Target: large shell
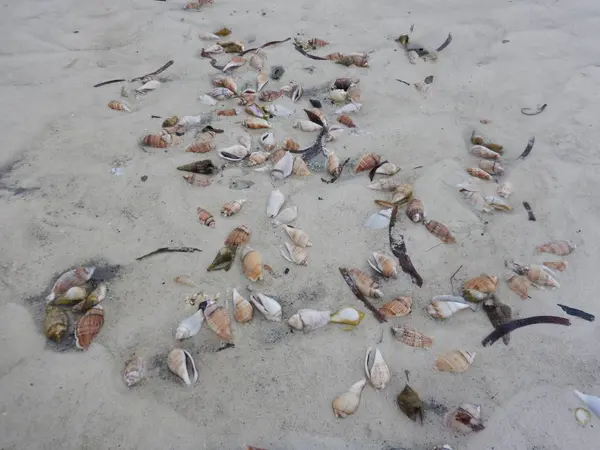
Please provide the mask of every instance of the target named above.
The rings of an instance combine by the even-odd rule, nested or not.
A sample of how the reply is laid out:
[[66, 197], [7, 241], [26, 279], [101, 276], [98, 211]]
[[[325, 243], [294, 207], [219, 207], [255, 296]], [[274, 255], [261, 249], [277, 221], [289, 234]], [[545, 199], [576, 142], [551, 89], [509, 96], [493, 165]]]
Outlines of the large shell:
[[481, 160], [478, 167], [491, 175], [502, 175], [504, 172], [504, 168], [496, 161], [485, 160]]
[[430, 304], [427, 307], [427, 313], [431, 316], [438, 319], [446, 319], [450, 317], [461, 310], [469, 308], [468, 304], [461, 303], [449, 301], [438, 301], [432, 300]]
[[271, 171], [271, 176], [276, 180], [280, 180], [286, 178], [291, 174], [293, 169], [294, 159], [292, 153], [286, 152], [282, 158], [278, 161], [274, 165]]
[[311, 173], [307, 166], [305, 161], [299, 156], [294, 156], [293, 163], [292, 172], [294, 175], [301, 176], [307, 176], [311, 174]]
[[260, 311], [269, 321], [282, 322], [282, 311], [281, 306], [276, 300], [261, 293], [250, 294], [250, 300], [259, 312]]
[[198, 310], [196, 313], [184, 319], [178, 326], [175, 333], [175, 340], [182, 340], [190, 338], [197, 335], [200, 331], [204, 320], [204, 313], [202, 310]]
[[271, 218], [275, 217], [279, 212], [285, 201], [285, 196], [279, 189], [275, 189], [277, 190], [272, 191], [268, 200], [267, 207], [267, 216]]
[[140, 382], [145, 378], [146, 374], [146, 365], [145, 361], [142, 357], [138, 357], [130, 360], [126, 362], [123, 372], [123, 378], [125, 382], [128, 387], [132, 387]]
[[104, 311], [102, 305], [97, 305], [88, 310], [81, 318], [77, 324], [75, 332], [76, 341], [75, 339], [77, 348], [83, 349], [87, 349], [96, 335], [98, 334], [104, 322]]
[[458, 349], [439, 355], [436, 359], [435, 364], [435, 368], [440, 371], [459, 373], [466, 371], [473, 362], [476, 355], [476, 353]]
[[331, 319], [331, 311], [320, 311], [309, 309], [302, 309], [288, 319], [288, 324], [295, 329], [307, 331], [312, 331], [327, 325]]
[[245, 145], [238, 144], [225, 148], [219, 149], [218, 153], [221, 158], [232, 161], [240, 161], [246, 157], [249, 153], [248, 149]]
[[411, 311], [413, 301], [411, 297], [398, 297], [381, 306], [378, 310], [386, 317], [402, 317], [408, 315]]
[[413, 198], [409, 203], [407, 207], [406, 212], [407, 216], [415, 223], [422, 221], [424, 217], [424, 205], [421, 200], [417, 198]]
[[432, 234], [440, 239], [444, 243], [451, 244], [456, 243], [456, 239], [453, 236], [448, 228], [443, 224], [437, 221], [433, 220], [423, 220], [427, 230]]
[[127, 105], [123, 102], [118, 100], [113, 100], [108, 103], [108, 107], [113, 110], [131, 112], [131, 111]]
[[355, 173], [359, 173], [365, 171], [369, 171], [380, 163], [381, 159], [380, 155], [376, 153], [369, 153], [362, 156], [357, 163], [355, 170]]
[[365, 314], [361, 312], [352, 307], [345, 307], [340, 310], [331, 316], [331, 322], [336, 323], [349, 325], [351, 326], [344, 330], [351, 330], [355, 328], [361, 321]]
[[506, 281], [508, 286], [512, 291], [516, 293], [523, 299], [530, 298], [528, 294], [528, 289], [530, 285], [529, 280], [525, 276], [513, 274], [509, 274]]
[[554, 254], [560, 256], [565, 256], [570, 254], [576, 249], [576, 245], [569, 241], [559, 240], [557, 241], [551, 241], [536, 247], [536, 250], [541, 253], [547, 253]]
[[556, 270], [561, 272], [567, 269], [568, 265], [568, 262], [564, 260], [560, 261], [547, 261], [543, 262], [543, 265], [553, 270]]
[[335, 417], [339, 418], [343, 418], [354, 413], [359, 408], [361, 393], [368, 380], [363, 379], [352, 385], [348, 391], [340, 395], [333, 400], [332, 406]]
[[302, 130], [300, 131], [311, 132], [320, 131], [322, 128], [322, 126], [309, 120], [301, 119], [302, 120], [298, 120], [293, 123], [293, 128], [296, 128]]
[[423, 348], [427, 349], [431, 347], [434, 341], [429, 337], [423, 334], [411, 327], [406, 325], [392, 326], [392, 331], [396, 339], [410, 346], [419, 348]]
[[452, 410], [445, 414], [443, 422], [446, 427], [450, 428], [463, 433], [469, 433], [473, 431], [480, 431], [485, 428], [480, 419], [481, 415], [480, 413], [481, 409], [480, 406], [469, 404], [461, 404], [459, 407]]
[[232, 299], [234, 307], [234, 316], [237, 321], [241, 323], [247, 323], [252, 319], [254, 310], [251, 303], [249, 301], [239, 294], [239, 292], [234, 288], [232, 292]]
[[47, 338], [59, 343], [67, 333], [69, 321], [68, 322], [68, 317], [64, 310], [55, 306], [48, 305], [45, 310], [44, 327], [44, 332]]
[[80, 312], [85, 312], [105, 299], [107, 294], [107, 284], [102, 282], [82, 301], [73, 307], [73, 311]]
[[243, 204], [247, 201], [244, 199], [240, 199], [224, 204], [221, 210], [221, 215], [225, 217], [229, 217], [233, 215], [238, 213], [242, 208]]
[[500, 158], [500, 156], [498, 153], [491, 150], [481, 145], [475, 145], [470, 149], [470, 153], [474, 155], [482, 158], [496, 160]]
[[492, 177], [489, 173], [482, 169], [478, 168], [467, 168], [466, 171], [472, 176], [483, 180], [492, 181]]
[[215, 222], [213, 216], [209, 212], [204, 209], [198, 206], [197, 211], [198, 218], [200, 222], [201, 223], [211, 228], [215, 228]]
[[89, 281], [95, 271], [95, 267], [78, 267], [75, 269], [69, 270], [60, 276], [53, 286], [50, 293], [46, 298], [48, 302], [52, 301], [58, 296], [66, 292], [71, 288], [77, 286], [82, 286]]
[[276, 144], [275, 138], [272, 132], [266, 132], [260, 136], [260, 142], [263, 147], [266, 151], [271, 151], [275, 148]]
[[244, 225], [240, 225], [233, 230], [228, 236], [225, 241], [224, 240], [225, 245], [232, 246], [241, 246], [246, 245], [249, 241], [251, 233], [250, 229]]
[[392, 278], [397, 278], [398, 272], [394, 259], [391, 257], [382, 253], [374, 252], [372, 255], [372, 261], [370, 258], [368, 261], [369, 265], [377, 272], [387, 278], [394, 277]]
[[266, 120], [256, 117], [251, 117], [246, 119], [241, 123], [248, 128], [252, 129], [256, 129], [271, 128], [271, 126]]
[[258, 281], [263, 279], [263, 272], [262, 259], [260, 254], [256, 251], [249, 247], [244, 250], [242, 257], [242, 269], [245, 276], [250, 280], [254, 282]]
[[378, 283], [372, 278], [368, 275], [357, 269], [351, 269], [349, 272], [353, 278], [360, 292], [367, 297], [378, 298], [383, 297], [383, 294]]
[[379, 390], [384, 389], [388, 382], [390, 381], [391, 375], [389, 368], [385, 362], [379, 349], [369, 347], [366, 352], [365, 359], [365, 370], [367, 377], [375, 389]]
[[485, 294], [490, 294], [495, 292], [497, 287], [498, 281], [498, 276], [491, 276], [484, 274], [480, 276], [469, 280], [464, 283], [464, 290], [475, 290]]
[[290, 225], [285, 225], [284, 228], [286, 232], [294, 244], [301, 247], [308, 247], [312, 246], [308, 234], [302, 230], [301, 230]]
[[190, 353], [185, 350], [176, 348], [172, 350], [169, 354], [167, 359], [167, 363], [169, 370], [182, 379], [185, 384], [189, 386], [197, 381], [198, 375], [194, 361]]
[[280, 250], [285, 259], [295, 264], [299, 265], [306, 266], [308, 261], [308, 250], [303, 247], [295, 245], [291, 245], [287, 242], [283, 244], [285, 245], [285, 250]]
[[233, 338], [231, 330], [231, 321], [226, 309], [220, 306], [211, 300], [208, 303], [204, 310], [205, 319], [210, 328], [215, 332], [219, 338], [229, 343], [233, 342]]

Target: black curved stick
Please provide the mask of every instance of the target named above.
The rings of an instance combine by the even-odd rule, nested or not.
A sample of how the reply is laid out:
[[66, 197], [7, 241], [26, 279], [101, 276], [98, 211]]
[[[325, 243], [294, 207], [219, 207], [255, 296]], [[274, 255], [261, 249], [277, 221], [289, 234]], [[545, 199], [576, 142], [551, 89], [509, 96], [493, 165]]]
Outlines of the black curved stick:
[[450, 32], [449, 35], [441, 46], [437, 48], [436, 52], [440, 52], [446, 48], [452, 41], [452, 36]]
[[528, 116], [533, 116], [541, 113], [546, 109], [547, 105], [548, 104], [543, 104], [543, 105], [537, 108], [523, 108], [521, 109], [521, 113]]
[[280, 41], [270, 41], [257, 48], [253, 48], [243, 51], [237, 55], [242, 56], [250, 52], [257, 50], [262, 49], [266, 47], [278, 44], [288, 42], [291, 38], [289, 37], [285, 39]]
[[525, 159], [530, 153], [534, 145], [535, 141], [535, 137], [532, 137], [528, 142], [528, 143], [525, 149], [522, 154], [517, 158], [519, 159]]
[[515, 320], [507, 323], [499, 327], [493, 332], [483, 339], [482, 344], [484, 346], [492, 345], [499, 339], [511, 332], [519, 328], [535, 324], [544, 324], [542, 323], [570, 326], [571, 324], [570, 320], [562, 317], [554, 316], [534, 316], [526, 318]]
[[189, 247], [163, 247], [142, 256], [135, 259], [139, 261], [153, 255], [162, 253], [171, 252], [184, 252], [188, 253], [197, 252], [203, 251], [197, 248]]
[[556, 304], [568, 314], [573, 316], [578, 317], [591, 322], [595, 321], [595, 316], [584, 311], [564, 305], [560, 304]]

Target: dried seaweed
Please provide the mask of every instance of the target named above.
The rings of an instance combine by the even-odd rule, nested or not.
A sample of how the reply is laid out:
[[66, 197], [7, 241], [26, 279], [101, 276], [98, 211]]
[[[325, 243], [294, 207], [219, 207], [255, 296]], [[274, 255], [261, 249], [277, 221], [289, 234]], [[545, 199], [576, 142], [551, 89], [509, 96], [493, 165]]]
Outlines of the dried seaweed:
[[328, 60], [328, 58], [318, 56], [307, 53], [302, 47], [296, 44], [294, 44], [295, 49], [302, 54], [307, 57], [311, 59], [318, 60]]
[[185, 253], [201, 252], [202, 250], [197, 248], [189, 247], [163, 247], [144, 255], [135, 259], [139, 261], [148, 257], [152, 256], [156, 254], [172, 252], [187, 252]]
[[306, 162], [310, 161], [312, 159], [316, 156], [323, 151], [324, 143], [328, 131], [326, 127], [323, 127], [317, 138], [315, 142], [312, 146], [301, 150], [289, 151], [293, 153], [297, 153], [301, 154], [301, 158]]
[[523, 205], [525, 209], [528, 214], [528, 219], [531, 221], [536, 221], [536, 218], [533, 212], [529, 203], [525, 201], [524, 200]]
[[446, 39], [443, 44], [439, 46], [436, 50], [436, 52], [440, 52], [446, 48], [452, 41], [452, 36], [450, 32], [448, 36]]
[[556, 304], [568, 314], [591, 322], [595, 321], [595, 316], [584, 311], [564, 305], [560, 304]]
[[511, 332], [519, 328], [535, 324], [555, 324], [559, 325], [570, 326], [571, 322], [566, 318], [555, 316], [534, 316], [526, 318], [515, 320], [498, 327], [496, 330], [483, 339], [482, 344], [484, 346], [492, 345], [499, 339]]
[[286, 38], [286, 39], [278, 41], [270, 41], [266, 43], [259, 47], [246, 50], [239, 53], [239, 56], [242, 56], [250, 52], [265, 48], [266, 47], [278, 44], [287, 42], [291, 39], [290, 37]]
[[528, 142], [528, 143], [525, 149], [522, 154], [517, 158], [519, 159], [525, 159], [530, 153], [534, 145], [535, 141], [535, 137], [532, 137]]
[[537, 115], [541, 113], [546, 109], [547, 105], [548, 104], [544, 104], [536, 108], [523, 108], [521, 109], [521, 113], [528, 116], [532, 116]]
[[[483, 302], [483, 308], [492, 324], [496, 329], [512, 320], [512, 312], [511, 307], [501, 302], [493, 293], [491, 297]], [[508, 333], [501, 338], [506, 346], [510, 341], [510, 333]]]
[[380, 323], [387, 322], [387, 320], [383, 314], [360, 292], [354, 280], [347, 269], [339, 267], [339, 270], [347, 284], [348, 284], [354, 294], [360, 301], [364, 303], [367, 308], [372, 312], [375, 317]]
[[403, 235], [395, 231], [398, 209], [398, 205], [396, 204], [391, 214], [389, 226], [389, 239], [392, 252], [398, 259], [401, 267], [404, 272], [410, 275], [417, 286], [422, 287], [423, 283], [423, 279], [417, 271], [412, 263], [410, 258], [407, 254], [406, 244]]

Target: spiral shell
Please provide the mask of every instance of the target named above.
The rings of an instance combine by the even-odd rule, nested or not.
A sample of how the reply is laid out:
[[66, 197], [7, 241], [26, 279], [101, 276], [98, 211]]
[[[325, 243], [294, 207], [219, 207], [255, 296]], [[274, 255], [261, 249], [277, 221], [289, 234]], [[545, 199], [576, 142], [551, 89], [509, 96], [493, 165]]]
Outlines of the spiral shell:
[[483, 170], [491, 175], [502, 175], [504, 172], [504, 168], [496, 161], [485, 160], [481, 160], [479, 163], [479, 168]]
[[430, 304], [427, 307], [427, 313], [431, 316], [438, 319], [446, 319], [450, 317], [459, 311], [465, 309], [469, 308], [469, 305], [465, 303], [454, 302], [448, 301], [440, 301], [432, 300]]
[[152, 147], [157, 148], [167, 148], [169, 144], [169, 143], [164, 140], [162, 135], [146, 135], [146, 136], [142, 138], [142, 143], [143, 145]]
[[108, 107], [113, 110], [120, 111], [131, 112], [131, 111], [127, 105], [123, 102], [118, 100], [113, 100], [108, 103]]
[[234, 247], [246, 245], [249, 241], [251, 233], [250, 229], [244, 225], [240, 225], [233, 230], [228, 236], [225, 241], [224, 244], [228, 246], [234, 246]]
[[378, 298], [384, 297], [383, 294], [378, 283], [372, 278], [368, 275], [357, 269], [351, 269], [349, 272], [354, 280], [360, 292], [367, 297]]
[[219, 338], [227, 342], [233, 342], [233, 338], [231, 330], [231, 322], [226, 309], [218, 305], [213, 301], [209, 301], [204, 311], [205, 319], [210, 328], [215, 332]]
[[211, 151], [214, 150], [215, 146], [212, 142], [208, 142], [200, 140], [196, 140], [185, 148], [185, 152], [198, 153], [206, 153]]
[[198, 206], [197, 211], [198, 218], [200, 222], [201, 223], [211, 228], [215, 228], [215, 222], [213, 217], [209, 212], [204, 209]]
[[495, 292], [497, 287], [498, 281], [498, 276], [491, 276], [484, 274], [480, 276], [469, 280], [464, 283], [464, 289], [468, 290], [470, 289], [478, 291], [487, 294], [491, 294]]
[[500, 158], [500, 156], [498, 153], [491, 150], [481, 145], [475, 145], [470, 149], [470, 153], [474, 155], [482, 158], [496, 160]]
[[169, 370], [182, 379], [185, 384], [189, 386], [197, 381], [198, 375], [194, 361], [190, 353], [185, 350], [177, 348], [172, 350], [169, 354], [167, 359], [167, 363]]
[[398, 297], [381, 306], [378, 310], [386, 317], [402, 317], [408, 315], [411, 311], [413, 301], [411, 297]]
[[288, 323], [292, 328], [305, 331], [312, 331], [325, 326], [331, 321], [331, 311], [320, 311], [309, 309], [300, 309], [297, 313], [293, 315], [288, 319]]
[[423, 202], [419, 199], [413, 198], [408, 205], [406, 211], [407, 216], [414, 222], [417, 223], [423, 220], [424, 216], [424, 206]]
[[311, 174], [306, 163], [302, 158], [298, 156], [294, 156], [292, 169], [292, 173], [295, 175], [300, 176], [307, 176]]
[[357, 163], [355, 170], [355, 173], [359, 173], [365, 171], [369, 171], [380, 163], [381, 159], [380, 155], [376, 153], [369, 153], [362, 156]]
[[256, 251], [249, 247], [248, 246], [242, 256], [242, 266], [243, 274], [250, 280], [254, 282], [258, 281], [263, 279], [263, 272], [262, 259], [260, 254]]
[[252, 305], [249, 301], [239, 294], [239, 292], [233, 288], [232, 297], [234, 308], [234, 316], [236, 320], [241, 323], [247, 323], [252, 319], [254, 310]]
[[429, 337], [421, 333], [413, 328], [405, 325], [392, 326], [392, 331], [396, 339], [412, 347], [422, 348], [429, 349], [433, 344], [433, 340]]
[[308, 234], [302, 230], [301, 230], [290, 225], [285, 225], [284, 228], [286, 232], [294, 244], [301, 247], [308, 247], [312, 246]]
[[264, 164], [267, 160], [270, 154], [266, 152], [257, 151], [250, 154], [248, 158], [248, 166], [255, 166]]
[[181, 321], [176, 330], [175, 335], [175, 340], [182, 340], [187, 339], [196, 335], [200, 332], [202, 325], [204, 321], [204, 313], [202, 310], [198, 310], [197, 312]]
[[328, 173], [334, 176], [335, 176], [339, 175], [341, 162], [333, 150], [328, 152], [330, 153], [329, 154], [326, 168]]
[[539, 286], [546, 286], [552, 288], [559, 288], [560, 284], [552, 277], [552, 272], [548, 267], [536, 265], [531, 265], [524, 270], [524, 275], [532, 282]]
[[456, 243], [456, 239], [452, 235], [449, 229], [443, 224], [437, 221], [433, 220], [424, 220], [425, 227], [429, 232], [440, 239], [444, 243], [451, 244]]
[[435, 363], [435, 368], [440, 371], [452, 372], [457, 373], [461, 373], [467, 370], [473, 362], [473, 361], [477, 353], [457, 349], [437, 356]]
[[377, 272], [387, 278], [394, 277], [392, 278], [397, 278], [398, 274], [397, 268], [394, 259], [382, 253], [374, 252], [372, 255], [373, 260], [369, 259], [368, 261], [369, 265]]
[[221, 210], [221, 215], [225, 217], [229, 217], [233, 215], [238, 213], [241, 209], [243, 205], [246, 201], [245, 199], [240, 199], [235, 201], [224, 204]]
[[359, 408], [361, 393], [368, 380], [363, 379], [352, 385], [348, 391], [340, 395], [333, 400], [332, 405], [335, 417], [339, 418], [343, 418], [354, 413]]
[[560, 256], [565, 256], [570, 254], [576, 249], [576, 245], [569, 241], [560, 240], [558, 241], [551, 241], [536, 247], [536, 250], [541, 253], [547, 253], [554, 254]]
[[251, 117], [247, 119], [245, 119], [242, 123], [243, 125], [250, 129], [256, 129], [271, 128], [271, 126], [266, 120], [255, 117]]
[[366, 352], [365, 359], [365, 371], [368, 378], [374, 388], [379, 390], [384, 389], [388, 382], [390, 381], [391, 375], [389, 368], [385, 362], [379, 349], [369, 347]]
[[77, 324], [75, 332], [77, 349], [87, 349], [96, 335], [98, 334], [104, 322], [104, 311], [102, 305], [97, 305], [88, 310], [81, 318]]
[[479, 168], [467, 168], [466, 170], [471, 176], [479, 178], [484, 180], [491, 181], [492, 181], [492, 179], [491, 175], [487, 172]]
[[282, 148], [285, 150], [292, 151], [298, 150], [301, 146], [291, 138], [285, 138], [282, 144]]
[[356, 128], [356, 126], [351, 117], [347, 115], [343, 114], [338, 117], [338, 122], [348, 127], [349, 128]]
[[130, 360], [126, 362], [123, 372], [123, 378], [127, 386], [128, 387], [132, 387], [140, 382], [145, 378], [146, 374], [146, 364], [144, 358], [138, 357]]

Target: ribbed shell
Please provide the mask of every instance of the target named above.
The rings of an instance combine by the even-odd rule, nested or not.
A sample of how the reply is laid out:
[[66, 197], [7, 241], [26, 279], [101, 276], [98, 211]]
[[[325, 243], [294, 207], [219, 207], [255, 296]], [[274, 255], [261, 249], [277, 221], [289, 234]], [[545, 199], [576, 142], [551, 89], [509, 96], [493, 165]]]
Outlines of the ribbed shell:
[[243, 204], [247, 201], [243, 199], [225, 203], [224, 204], [221, 211], [221, 215], [227, 217], [229, 217], [233, 215], [238, 213], [242, 208]]
[[439, 355], [436, 359], [435, 368], [440, 371], [459, 373], [466, 371], [472, 363], [475, 357], [476, 353], [458, 349]]
[[104, 311], [101, 305], [97, 305], [89, 310], [82, 316], [77, 325], [75, 330], [76, 342], [76, 346], [81, 349], [87, 349], [96, 335], [98, 334], [104, 322]]
[[568, 241], [551, 241], [542, 245], [536, 247], [537, 251], [541, 253], [547, 253], [554, 254], [560, 256], [564, 256], [568, 255], [573, 252], [577, 248], [574, 244]]
[[231, 330], [231, 321], [226, 309], [215, 304], [207, 306], [204, 312], [206, 321], [209, 326], [219, 338], [227, 342], [232, 342], [233, 338]]
[[209, 212], [202, 208], [198, 207], [197, 210], [198, 220], [199, 218], [200, 223], [212, 228], [215, 228], [215, 222], [213, 217]]
[[241, 323], [247, 323], [252, 319], [254, 310], [252, 304], [246, 299], [240, 295], [236, 289], [233, 290], [234, 316], [236, 320]]
[[228, 236], [225, 241], [225, 245], [234, 246], [241, 246], [246, 245], [249, 241], [251, 233], [250, 229], [244, 225], [240, 225], [233, 230]]
[[437, 221], [433, 220], [426, 220], [424, 222], [427, 230], [432, 234], [440, 239], [444, 243], [451, 244], [456, 243], [456, 239], [453, 236], [448, 228], [443, 224]]
[[376, 153], [369, 153], [362, 156], [359, 160], [357, 164], [355, 169], [355, 173], [359, 173], [365, 171], [369, 171], [373, 168], [380, 163], [381, 159], [380, 155]]
[[498, 277], [484, 274], [480, 276], [469, 280], [464, 283], [464, 289], [473, 289], [482, 293], [489, 294], [494, 293], [496, 290], [498, 282]]
[[411, 297], [398, 297], [381, 306], [378, 310], [386, 317], [402, 317], [408, 315], [411, 311], [413, 301]]
[[113, 100], [108, 103], [108, 107], [113, 110], [131, 112], [128, 106], [123, 102], [117, 100]]
[[414, 222], [417, 223], [423, 220], [424, 216], [424, 205], [422, 201], [417, 198], [413, 198], [408, 205], [406, 211], [407, 216]]
[[392, 329], [394, 335], [396, 339], [412, 347], [423, 348], [429, 349], [433, 344], [433, 340], [429, 337], [421, 333], [413, 328], [406, 325], [401, 325], [397, 326], [393, 326]]
[[291, 151], [299, 150], [300, 146], [300, 145], [291, 138], [286, 138], [283, 142], [282, 146], [284, 150], [293, 150]]
[[466, 171], [472, 176], [483, 180], [492, 181], [492, 178], [490, 174], [483, 170], [479, 168], [467, 168]]
[[353, 278], [360, 292], [365, 296], [375, 298], [379, 298], [383, 296], [382, 292], [379, 290], [380, 286], [375, 280], [368, 275], [357, 269], [351, 269], [349, 272]]

